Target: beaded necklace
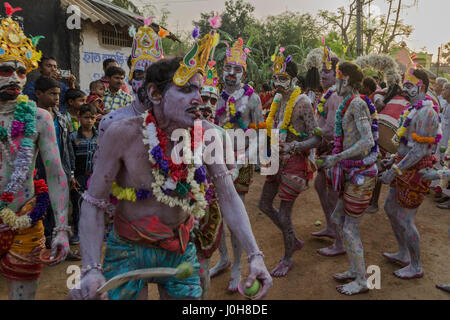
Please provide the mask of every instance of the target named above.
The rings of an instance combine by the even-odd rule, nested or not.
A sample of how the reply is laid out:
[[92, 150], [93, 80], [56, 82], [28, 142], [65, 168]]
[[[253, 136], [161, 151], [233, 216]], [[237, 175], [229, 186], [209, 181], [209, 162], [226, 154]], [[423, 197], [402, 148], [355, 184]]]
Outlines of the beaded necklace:
[[[14, 201], [16, 195], [21, 189], [27, 178], [33, 160], [34, 142], [32, 138], [36, 135], [36, 117], [37, 109], [35, 103], [30, 101], [26, 95], [20, 95], [17, 100], [17, 104], [15, 107], [14, 118], [10, 127], [7, 129], [0, 125], [0, 143], [3, 150], [12, 155], [17, 152], [16, 158], [12, 161], [10, 156], [8, 162], [13, 164], [14, 170], [6, 187], [0, 197], [0, 219], [14, 230], [22, 230], [30, 227], [36, 222], [42, 218], [46, 211], [49, 201], [47, 186], [43, 180], [39, 180], [34, 182], [35, 193], [37, 197], [37, 201], [34, 209], [23, 216], [18, 217], [8, 206]], [[13, 140], [13, 138], [19, 141], [17, 149]], [[5, 148], [7, 143], [10, 148]]]
[[[365, 95], [359, 96], [364, 100], [368, 107], [371, 115], [372, 120], [371, 129], [372, 135], [375, 143], [367, 157], [361, 160], [350, 160], [348, 159], [340, 161], [342, 165], [347, 168], [368, 166], [372, 164], [376, 161], [378, 154], [378, 141], [379, 137], [378, 126], [378, 115], [375, 107], [370, 99]], [[353, 100], [358, 96], [353, 96], [349, 94], [344, 100], [338, 108], [336, 113], [335, 122], [335, 142], [334, 146], [333, 155], [340, 154], [343, 150], [343, 132], [342, 121], [345, 114], [349, 106]]]
[[[235, 123], [237, 123], [241, 129], [245, 131], [249, 129], [244, 123], [241, 118], [242, 114], [247, 106], [248, 100], [254, 92], [254, 89], [247, 85], [244, 85], [239, 91], [236, 97], [230, 96], [227, 92], [223, 91], [221, 94], [222, 99], [225, 101], [225, 105], [222, 107], [216, 110], [215, 119], [215, 124], [219, 125], [218, 117], [222, 115], [226, 110], [228, 119], [223, 126], [226, 129], [232, 129]], [[239, 111], [236, 111], [236, 101], [240, 99], [243, 95], [247, 101], [243, 101]]]

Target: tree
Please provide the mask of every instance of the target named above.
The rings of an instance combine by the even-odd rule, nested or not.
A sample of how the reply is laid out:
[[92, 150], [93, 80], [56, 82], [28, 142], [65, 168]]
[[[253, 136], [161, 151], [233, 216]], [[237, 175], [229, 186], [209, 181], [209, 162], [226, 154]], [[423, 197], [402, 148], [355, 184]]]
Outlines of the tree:
[[[245, 40], [248, 40], [249, 34], [245, 32], [246, 26], [251, 25], [256, 21], [253, 15], [255, 8], [251, 3], [246, 2], [243, 0], [226, 0], [224, 11], [220, 13], [222, 17], [222, 25], [220, 29], [226, 32], [234, 39], [241, 37]], [[204, 36], [211, 28], [208, 19], [214, 16], [216, 12], [200, 13], [200, 20], [196, 21], [193, 21], [193, 25], [199, 25], [201, 36]]]
[[139, 9], [134, 3], [132, 0], [111, 0], [111, 3], [118, 6], [128, 10], [136, 14], [141, 14]]
[[[410, 4], [405, 4], [405, 0], [386, 0], [389, 4], [389, 8], [387, 14], [372, 18], [367, 14], [363, 15], [363, 34], [365, 41], [364, 46], [366, 54], [373, 52], [376, 48], [379, 53], [388, 53], [391, 47], [400, 42], [411, 34], [413, 30], [412, 26], [404, 24], [401, 15], [404, 10], [412, 6], [417, 5], [417, 0], [415, 0]], [[343, 43], [347, 48], [347, 55], [353, 59], [356, 55], [356, 0], [351, 0], [348, 7], [341, 7], [335, 12], [331, 12], [327, 10], [320, 10], [318, 16], [322, 21], [326, 32], [335, 32], [339, 30]], [[372, 4], [374, 0], [363, 0], [363, 6], [368, 6]]]

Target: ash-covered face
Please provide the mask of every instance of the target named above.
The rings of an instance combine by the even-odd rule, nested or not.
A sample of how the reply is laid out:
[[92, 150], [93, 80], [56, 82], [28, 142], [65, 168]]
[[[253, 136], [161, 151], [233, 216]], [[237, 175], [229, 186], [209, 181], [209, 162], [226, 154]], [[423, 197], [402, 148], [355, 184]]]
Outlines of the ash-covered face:
[[326, 64], [323, 64], [323, 66], [321, 74], [321, 84], [323, 88], [329, 88], [336, 84], [336, 75], [334, 70], [330, 69], [330, 70], [326, 68]]
[[223, 72], [223, 79], [224, 81], [226, 86], [232, 87], [240, 85], [242, 81], [245, 76], [245, 72], [243, 67], [238, 65], [229, 64], [225, 64]]
[[352, 93], [352, 87], [349, 83], [349, 76], [345, 76], [343, 75], [336, 78], [336, 91], [339, 96], [345, 97], [349, 94]]
[[27, 72], [25, 66], [22, 62], [16, 61], [10, 61], [6, 62], [0, 63], [0, 101], [4, 101], [15, 100], [21, 93], [24, 87], [27, 80]]
[[201, 95], [203, 103], [200, 109], [202, 113], [204, 118], [206, 118], [215, 113], [217, 101], [218, 101], [218, 97], [216, 93], [210, 92], [202, 91]]
[[288, 91], [295, 85], [295, 80], [294, 82], [291, 76], [279, 74], [274, 74], [272, 77], [275, 89], [277, 93], [281, 93], [282, 94]]
[[412, 102], [418, 99], [421, 89], [422, 86], [418, 86], [410, 82], [405, 82], [403, 86], [403, 91], [402, 95], [409, 101]]
[[172, 83], [164, 95], [162, 101], [162, 108], [165, 120], [170, 122], [178, 128], [188, 128], [193, 127], [195, 120], [201, 117], [201, 114], [199, 108], [202, 104], [202, 99], [200, 94], [202, 85], [202, 77], [200, 73], [196, 73], [182, 88]]

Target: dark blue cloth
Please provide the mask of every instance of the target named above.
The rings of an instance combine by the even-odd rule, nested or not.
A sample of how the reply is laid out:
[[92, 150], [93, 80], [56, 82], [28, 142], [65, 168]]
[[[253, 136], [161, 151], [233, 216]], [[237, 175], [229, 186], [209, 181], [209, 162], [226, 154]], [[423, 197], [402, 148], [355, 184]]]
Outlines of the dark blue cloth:
[[[60, 92], [59, 110], [62, 114], [66, 113], [67, 107], [65, 101], [65, 99], [66, 93], [69, 88], [64, 82], [60, 81], [59, 82], [61, 91]], [[26, 85], [23, 91], [23, 94], [27, 95], [29, 98], [37, 103], [37, 98], [35, 94], [35, 84], [36, 80], [30, 80]]]

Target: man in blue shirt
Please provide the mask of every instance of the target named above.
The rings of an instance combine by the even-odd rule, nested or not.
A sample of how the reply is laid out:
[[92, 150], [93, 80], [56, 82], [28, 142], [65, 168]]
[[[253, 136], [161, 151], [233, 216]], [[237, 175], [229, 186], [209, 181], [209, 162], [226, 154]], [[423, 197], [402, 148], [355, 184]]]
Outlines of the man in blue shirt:
[[[65, 98], [66, 93], [69, 88], [75, 88], [75, 82], [76, 78], [71, 74], [69, 79], [68, 77], [69, 86], [61, 80], [60, 81], [61, 77], [59, 73], [57, 61], [54, 57], [43, 57], [39, 63], [39, 69], [41, 76], [49, 77], [59, 81], [60, 87], [59, 111], [62, 113], [66, 113]], [[28, 81], [28, 82], [23, 91], [23, 93], [29, 97], [33, 101], [38, 102], [35, 93], [35, 86], [36, 80]]]

